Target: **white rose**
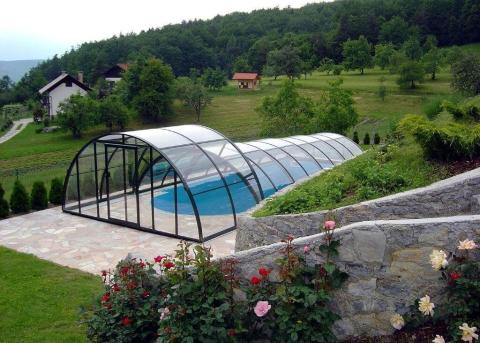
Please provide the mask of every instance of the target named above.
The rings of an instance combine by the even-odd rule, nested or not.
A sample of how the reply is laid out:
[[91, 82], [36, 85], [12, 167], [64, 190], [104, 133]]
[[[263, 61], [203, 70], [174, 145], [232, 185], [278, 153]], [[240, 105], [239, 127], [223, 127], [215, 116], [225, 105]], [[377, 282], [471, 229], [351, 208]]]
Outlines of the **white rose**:
[[430, 255], [430, 261], [432, 266], [435, 270], [439, 270], [446, 267], [448, 264], [447, 256], [445, 252], [442, 250], [433, 250], [431, 254]]
[[403, 318], [400, 314], [396, 313], [390, 318], [390, 322], [393, 327], [398, 330], [400, 330], [404, 327], [405, 323]]

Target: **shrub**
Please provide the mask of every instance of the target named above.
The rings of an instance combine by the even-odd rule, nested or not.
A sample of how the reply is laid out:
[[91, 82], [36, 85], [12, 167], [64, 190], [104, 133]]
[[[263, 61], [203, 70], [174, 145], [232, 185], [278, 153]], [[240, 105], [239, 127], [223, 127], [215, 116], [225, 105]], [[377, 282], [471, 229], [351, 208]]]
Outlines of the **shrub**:
[[[479, 246], [472, 240], [467, 238], [459, 242], [456, 250], [451, 253], [446, 252], [442, 250], [433, 250], [430, 256], [430, 262], [433, 269], [438, 270], [441, 274], [441, 278], [444, 282], [446, 290], [445, 295], [445, 302], [442, 304], [434, 304], [428, 295], [418, 300], [411, 306], [409, 311], [405, 317], [406, 329], [417, 328], [421, 326], [438, 326], [439, 323], [446, 327], [447, 337], [444, 337], [445, 341], [453, 342], [470, 341], [474, 341], [466, 337], [462, 337], [463, 331], [460, 327], [480, 327], [480, 319], [478, 315], [480, 312], [480, 261], [474, 257], [475, 253], [471, 250], [476, 250]], [[429, 312], [427, 307], [420, 305], [427, 303], [435, 309]]]
[[420, 145], [425, 153], [426, 157], [439, 160], [460, 160], [471, 159], [480, 155], [480, 125], [473, 125], [466, 123], [454, 123], [438, 124], [427, 120], [419, 116], [415, 116], [411, 115], [404, 118], [400, 123], [399, 127], [403, 132], [412, 134]]
[[44, 209], [48, 207], [48, 200], [47, 191], [43, 182], [39, 181], [35, 181], [32, 187], [31, 198], [31, 208], [35, 210], [40, 210]]
[[59, 205], [62, 203], [63, 193], [63, 183], [59, 178], [55, 178], [51, 180], [51, 185], [49, 193], [49, 202], [55, 205]]
[[343, 65], [334, 65], [332, 69], [333, 73], [333, 75], [340, 75], [342, 72], [344, 68]]
[[370, 145], [371, 142], [369, 133], [366, 133], [363, 139], [363, 144], [366, 145]]
[[422, 108], [423, 112], [426, 114], [429, 119], [433, 119], [437, 117], [439, 113], [443, 110], [442, 101], [443, 103], [442, 97], [434, 97], [434, 98], [425, 103]]
[[359, 138], [358, 133], [356, 130], [353, 134], [353, 136], [352, 140], [357, 144], [359, 144]]
[[380, 143], [381, 139], [378, 133], [375, 133], [374, 135], [374, 139], [373, 141], [375, 145], [381, 144]]
[[13, 190], [11, 195], [10, 202], [11, 211], [14, 213], [24, 213], [29, 211], [30, 207], [30, 201], [29, 196], [23, 184], [17, 179], [14, 184]]
[[157, 279], [152, 264], [134, 259], [127, 259], [119, 263], [113, 272], [102, 271], [102, 275], [105, 286], [105, 291], [97, 301], [92, 313], [86, 313], [87, 327], [87, 337], [93, 342], [154, 342], [158, 328], [158, 323], [160, 303], [163, 301], [161, 292], [162, 286], [161, 280]]
[[9, 206], [8, 202], [4, 197], [5, 192], [1, 184], [0, 185], [0, 218], [4, 218], [8, 217], [9, 213]]

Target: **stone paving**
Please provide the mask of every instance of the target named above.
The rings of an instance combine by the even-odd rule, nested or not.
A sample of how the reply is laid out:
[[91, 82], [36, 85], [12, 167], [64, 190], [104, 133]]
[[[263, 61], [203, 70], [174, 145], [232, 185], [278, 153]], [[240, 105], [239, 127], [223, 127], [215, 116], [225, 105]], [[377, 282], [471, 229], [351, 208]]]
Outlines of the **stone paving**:
[[[62, 212], [60, 206], [49, 209], [7, 219], [0, 221], [0, 245], [25, 253], [29, 253], [58, 264], [97, 274], [106, 269], [113, 268], [118, 261], [126, 257], [129, 253], [136, 257], [152, 259], [156, 255], [171, 254], [176, 248], [179, 240], [90, 219], [68, 214]], [[233, 231], [206, 242], [205, 245], [211, 247], [215, 257], [220, 257], [228, 255], [234, 252], [236, 231]]]

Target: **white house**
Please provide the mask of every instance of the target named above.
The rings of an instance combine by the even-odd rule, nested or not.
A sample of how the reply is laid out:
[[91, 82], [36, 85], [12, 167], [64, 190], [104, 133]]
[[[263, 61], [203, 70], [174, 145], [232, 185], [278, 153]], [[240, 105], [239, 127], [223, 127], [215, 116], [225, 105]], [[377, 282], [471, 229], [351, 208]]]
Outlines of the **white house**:
[[83, 73], [80, 72], [77, 79], [62, 71], [62, 74], [50, 82], [39, 90], [42, 97], [42, 103], [47, 110], [50, 117], [56, 116], [59, 109], [60, 103], [64, 101], [74, 94], [84, 95], [91, 89], [83, 83]]

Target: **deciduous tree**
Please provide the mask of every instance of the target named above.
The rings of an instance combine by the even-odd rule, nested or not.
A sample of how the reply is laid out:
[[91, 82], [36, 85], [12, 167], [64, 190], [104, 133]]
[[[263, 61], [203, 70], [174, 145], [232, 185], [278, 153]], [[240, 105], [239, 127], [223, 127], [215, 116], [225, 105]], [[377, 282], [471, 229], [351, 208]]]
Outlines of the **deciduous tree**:
[[480, 59], [477, 55], [469, 54], [462, 58], [452, 65], [452, 77], [453, 75], [452, 85], [455, 89], [465, 94], [470, 95], [475, 95], [480, 94]]
[[347, 70], [351, 70], [360, 69], [362, 76], [364, 73], [364, 69], [373, 66], [373, 59], [371, 53], [371, 46], [367, 40], [364, 36], [360, 36], [358, 40], [347, 40], [343, 45], [343, 58], [344, 56], [343, 64]]
[[57, 122], [61, 128], [71, 131], [74, 138], [78, 138], [81, 137], [84, 131], [98, 122], [97, 109], [97, 102], [89, 97], [75, 94], [60, 104], [57, 116]]

